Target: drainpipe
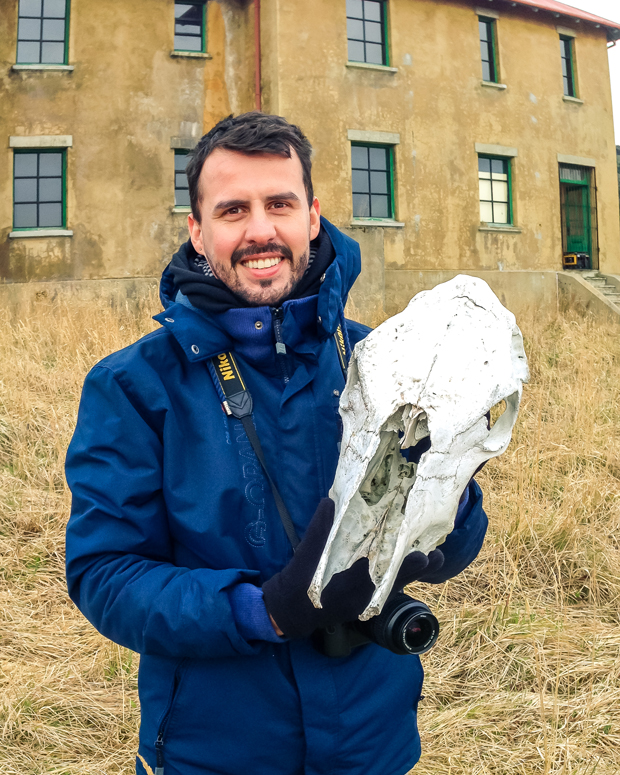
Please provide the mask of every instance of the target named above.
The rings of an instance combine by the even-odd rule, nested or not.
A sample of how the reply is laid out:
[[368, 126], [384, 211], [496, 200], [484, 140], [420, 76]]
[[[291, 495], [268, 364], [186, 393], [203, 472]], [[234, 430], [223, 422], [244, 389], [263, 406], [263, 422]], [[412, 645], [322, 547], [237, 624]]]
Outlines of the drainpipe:
[[260, 28], [260, 0], [254, 0], [254, 9], [255, 13], [254, 24], [255, 52], [255, 108], [258, 112], [262, 110], [261, 79], [261, 51]]

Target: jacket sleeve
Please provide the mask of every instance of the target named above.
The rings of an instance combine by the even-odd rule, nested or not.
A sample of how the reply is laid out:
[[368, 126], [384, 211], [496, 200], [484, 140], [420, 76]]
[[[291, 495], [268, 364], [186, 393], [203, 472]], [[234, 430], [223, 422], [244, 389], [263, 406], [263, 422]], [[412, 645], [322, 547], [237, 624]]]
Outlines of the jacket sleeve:
[[85, 380], [76, 429], [67, 454], [66, 473], [73, 499], [66, 537], [66, 569], [70, 597], [90, 622], [106, 637], [137, 652], [182, 658], [204, 658], [256, 653], [260, 646], [247, 644], [237, 629], [227, 590], [237, 583], [252, 581], [259, 574], [243, 569], [192, 569], [175, 566], [173, 558], [173, 540], [169, 531], [166, 506], [162, 491], [163, 449], [158, 432], [146, 422], [110, 369], [98, 365]]
[[482, 546], [488, 525], [487, 517], [482, 507], [483, 494], [480, 488], [473, 478], [469, 485], [468, 502], [468, 511], [460, 516], [459, 526], [449, 534], [443, 544], [437, 547], [443, 552], [445, 560], [443, 566], [437, 571], [421, 578], [421, 581], [431, 583], [441, 583], [461, 573], [478, 555]]

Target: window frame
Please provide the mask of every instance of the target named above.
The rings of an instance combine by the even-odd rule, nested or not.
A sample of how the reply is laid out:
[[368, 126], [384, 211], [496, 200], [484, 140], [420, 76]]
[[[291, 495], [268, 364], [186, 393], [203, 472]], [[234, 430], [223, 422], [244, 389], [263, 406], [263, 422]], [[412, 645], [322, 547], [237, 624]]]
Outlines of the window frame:
[[[61, 65], [67, 66], [69, 62], [69, 41], [71, 0], [64, 0], [65, 4], [65, 19], [63, 61], [50, 63], [44, 62], [24, 62], [18, 61], [18, 47], [20, 42], [36, 42], [34, 41], [20, 41], [19, 34], [19, 23], [21, 16], [20, 12], [21, 0], [18, 0], [18, 6], [15, 56], [15, 64], [20, 65], [37, 65], [43, 68]], [[40, 18], [43, 27], [43, 20], [47, 17], [43, 17], [44, 0], [41, 0], [41, 17], [23, 17], [26, 18]], [[41, 36], [39, 40], [39, 59], [41, 59], [41, 47], [43, 42], [42, 37], [42, 26], [41, 29]]]
[[[67, 157], [67, 147], [61, 147], [40, 148], [36, 147], [29, 148], [25, 147], [13, 148], [12, 203], [12, 232], [29, 232], [46, 231], [53, 229], [66, 230], [67, 228]], [[60, 153], [62, 161], [61, 166], [61, 210], [62, 221], [61, 225], [47, 226], [35, 226], [21, 227], [15, 226], [15, 183], [16, 179], [15, 172], [15, 159], [16, 155], [32, 154], [34, 153], [38, 154], [55, 153]], [[39, 163], [37, 160], [37, 190], [40, 177], [38, 173], [38, 167]], [[36, 205], [42, 204], [37, 197]], [[37, 221], [39, 220], [37, 209]]]
[[[394, 190], [394, 173], [395, 163], [394, 152], [395, 146], [392, 144], [358, 141], [350, 141], [350, 147], [381, 148], [387, 150], [388, 206], [388, 216], [370, 216], [355, 215], [353, 207], [353, 182], [351, 174], [351, 188], [352, 220], [375, 221], [379, 224], [383, 222], [396, 220], [396, 214]], [[353, 172], [352, 157], [351, 151], [349, 155], [351, 166], [351, 173]], [[372, 196], [372, 192], [369, 187], [369, 196]]]
[[[208, 0], [175, 0], [173, 8], [178, 4], [193, 5], [202, 5], [201, 36], [201, 47], [198, 51], [186, 49], [177, 49], [174, 43], [174, 39], [176, 36], [176, 30], [173, 29], [173, 53], [190, 54], [206, 53], [207, 49], [207, 31], [206, 27], [207, 23], [207, 8]], [[176, 17], [174, 17], [174, 26], [176, 26]]]
[[[561, 44], [561, 62], [566, 61], [569, 69], [569, 76], [565, 76], [562, 70], [563, 94], [564, 97], [578, 98], [575, 61], [574, 38], [568, 35], [560, 34], [559, 36]], [[569, 55], [567, 58], [562, 50], [567, 45]], [[568, 78], [570, 85], [570, 91], [566, 92], [566, 80]]]
[[189, 199], [189, 187], [181, 189], [177, 189], [176, 180], [177, 171], [176, 166], [176, 158], [182, 156], [186, 159], [188, 158], [191, 152], [189, 149], [185, 149], [175, 148], [174, 151], [174, 210], [184, 209], [191, 209], [191, 202], [186, 205], [177, 204], [177, 190], [187, 190]]
[[[382, 29], [381, 39], [382, 53], [382, 63], [373, 63], [366, 60], [350, 60], [348, 53], [348, 46], [349, 40], [353, 40], [364, 44], [364, 56], [366, 56], [366, 39], [360, 40], [356, 38], [350, 39], [347, 30], [347, 61], [356, 64], [364, 64], [371, 65], [375, 67], [390, 67], [390, 54], [388, 30], [388, 21], [387, 0], [375, 0], [379, 3], [381, 10], [381, 17], [380, 22]], [[345, 5], [345, 21], [351, 20], [360, 20], [356, 17], [348, 17]]]
[[[514, 227], [514, 213], [512, 183], [512, 162], [514, 157], [508, 156], [496, 155], [485, 153], [477, 153], [477, 161], [482, 158], [492, 160], [499, 160], [506, 163], [507, 167], [507, 185], [508, 199], [507, 203], [508, 211], [508, 221], [505, 223], [483, 221], [480, 216], [480, 223], [493, 227]], [[480, 206], [482, 201], [490, 201], [488, 200], [481, 200], [480, 196], [479, 185], [478, 186], [478, 206], [480, 212]], [[479, 172], [480, 172], [478, 163], [478, 182], [480, 181]], [[491, 199], [491, 203], [494, 204], [495, 200]], [[491, 179], [491, 187], [492, 185], [492, 177]]]
[[[487, 25], [487, 33], [490, 34], [490, 41], [486, 41], [492, 58], [490, 61], [491, 76], [490, 80], [485, 79], [483, 69], [482, 78], [483, 82], [490, 83], [500, 83], [499, 62], [497, 40], [497, 19], [482, 15], [478, 15], [478, 23], [483, 23]], [[480, 37], [480, 27], [478, 27], [479, 33], [479, 43], [483, 42]], [[481, 65], [485, 61], [481, 58]]]

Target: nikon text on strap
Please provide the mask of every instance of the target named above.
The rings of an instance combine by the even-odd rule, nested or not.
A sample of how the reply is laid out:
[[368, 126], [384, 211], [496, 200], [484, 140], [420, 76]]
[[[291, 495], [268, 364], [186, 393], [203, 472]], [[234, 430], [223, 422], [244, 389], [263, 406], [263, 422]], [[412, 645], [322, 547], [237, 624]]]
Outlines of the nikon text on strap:
[[[244, 383], [232, 352], [225, 352], [213, 357], [209, 362], [209, 368], [226, 414], [240, 420], [252, 447], [269, 483], [283, 525], [294, 551], [300, 542], [289, 512], [267, 468], [263, 451], [252, 418], [253, 403], [252, 398]], [[346, 382], [347, 364], [345, 342], [340, 324], [334, 336], [340, 365]]]

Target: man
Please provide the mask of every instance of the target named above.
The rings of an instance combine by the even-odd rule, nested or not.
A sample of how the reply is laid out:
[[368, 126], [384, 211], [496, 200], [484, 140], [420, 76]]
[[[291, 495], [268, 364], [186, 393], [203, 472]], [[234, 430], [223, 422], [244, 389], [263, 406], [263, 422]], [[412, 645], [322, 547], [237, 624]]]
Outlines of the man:
[[[187, 169], [192, 209], [189, 239], [162, 274], [160, 329], [98, 363], [86, 378], [77, 426], [67, 457], [67, 476], [74, 497], [67, 535], [67, 575], [71, 597], [100, 633], [141, 654], [139, 687], [142, 717], [137, 771], [169, 775], [313, 775], [321, 773], [403, 775], [421, 755], [415, 715], [424, 676], [418, 656], [398, 656], [374, 643], [356, 648], [348, 658], [327, 658], [313, 646], [312, 632], [357, 618], [373, 594], [365, 558], [333, 579], [315, 610], [306, 593], [333, 520], [333, 503], [326, 498], [335, 473], [340, 437], [338, 406], [344, 379], [335, 334], [340, 324], [348, 352], [369, 330], [344, 319], [343, 307], [360, 267], [359, 246], [322, 218], [312, 190], [310, 145], [300, 130], [279, 117], [253, 113], [221, 121], [197, 145]], [[487, 527], [479, 488], [472, 481], [461, 502], [455, 532], [429, 557], [413, 552], [403, 564], [395, 589], [417, 579], [437, 583], [460, 572], [478, 553]], [[257, 443], [245, 424], [222, 410], [232, 360], [253, 400], [252, 419], [273, 489], [256, 456]], [[292, 523], [289, 527], [275, 499], [281, 498]]]

